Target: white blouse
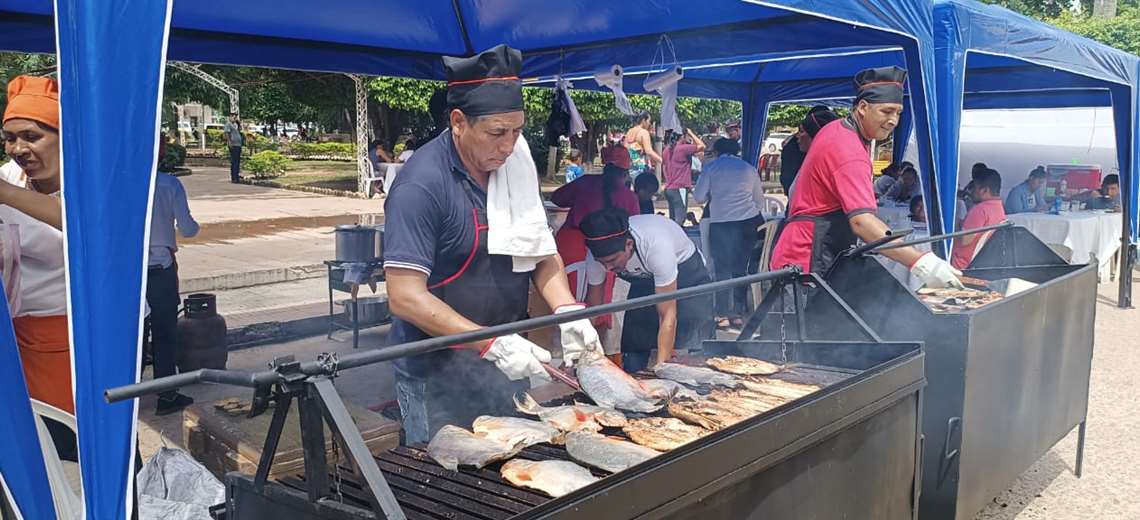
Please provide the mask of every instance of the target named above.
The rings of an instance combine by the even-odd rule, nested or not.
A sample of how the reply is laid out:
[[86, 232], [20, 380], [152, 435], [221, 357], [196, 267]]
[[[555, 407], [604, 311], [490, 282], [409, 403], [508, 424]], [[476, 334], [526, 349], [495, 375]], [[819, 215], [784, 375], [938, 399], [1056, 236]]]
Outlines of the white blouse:
[[[20, 306], [16, 316], [49, 316], [66, 314], [67, 306], [63, 233], [51, 226], [6, 205], [0, 205], [0, 222], [17, 225], [20, 239]], [[0, 179], [22, 187], [26, 185], [26, 177], [13, 161], [0, 168]]]

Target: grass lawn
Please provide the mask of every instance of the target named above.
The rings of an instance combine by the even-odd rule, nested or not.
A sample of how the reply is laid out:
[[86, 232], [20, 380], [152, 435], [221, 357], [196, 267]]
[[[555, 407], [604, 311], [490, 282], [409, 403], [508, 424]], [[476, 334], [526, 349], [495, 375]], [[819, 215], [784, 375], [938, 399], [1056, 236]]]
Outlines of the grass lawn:
[[272, 180], [277, 183], [285, 186], [299, 185], [356, 192], [357, 182], [356, 164], [352, 162], [334, 161], [292, 161], [290, 170], [283, 175]]

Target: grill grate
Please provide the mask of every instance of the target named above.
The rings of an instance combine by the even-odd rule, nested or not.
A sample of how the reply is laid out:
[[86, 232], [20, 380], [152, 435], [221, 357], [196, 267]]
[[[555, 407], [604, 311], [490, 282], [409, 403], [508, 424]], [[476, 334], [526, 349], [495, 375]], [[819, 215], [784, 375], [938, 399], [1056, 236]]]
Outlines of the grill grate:
[[[398, 501], [410, 520], [505, 520], [554, 499], [538, 492], [516, 487], [501, 477], [499, 470], [504, 462], [498, 462], [479, 470], [463, 467], [457, 472], [446, 470], [434, 462], [423, 447], [407, 447], [401, 446], [375, 457], [378, 465]], [[829, 385], [849, 377], [847, 373], [816, 367], [798, 366], [781, 373], [777, 378], [790, 381]], [[342, 469], [340, 489], [345, 503], [366, 509], [371, 507], [367, 492], [350, 470]], [[564, 447], [541, 444], [527, 448], [515, 457], [535, 461], [556, 460], [573, 461]], [[302, 475], [279, 478], [281, 484], [302, 492], [307, 491], [307, 484]], [[565, 404], [583, 396], [576, 394], [544, 400], [546, 405]], [[604, 434], [629, 439], [620, 430], [607, 428]], [[589, 467], [594, 476], [605, 477], [610, 473]], [[698, 388], [699, 393], [706, 393], [709, 388]]]

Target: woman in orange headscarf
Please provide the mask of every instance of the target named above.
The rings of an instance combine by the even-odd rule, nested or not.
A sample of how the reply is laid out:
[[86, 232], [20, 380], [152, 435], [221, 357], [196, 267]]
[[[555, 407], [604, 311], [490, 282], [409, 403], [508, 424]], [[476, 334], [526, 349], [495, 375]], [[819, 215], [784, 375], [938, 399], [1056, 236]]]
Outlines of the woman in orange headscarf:
[[50, 78], [18, 76], [8, 84], [8, 103], [3, 116], [3, 136], [6, 154], [13, 160], [1, 168], [0, 197], [0, 221], [18, 225], [20, 240], [20, 305], [13, 320], [27, 387], [32, 398], [73, 414], [74, 404], [72, 393], [70, 352], [66, 311], [67, 307], [62, 229], [58, 84]]

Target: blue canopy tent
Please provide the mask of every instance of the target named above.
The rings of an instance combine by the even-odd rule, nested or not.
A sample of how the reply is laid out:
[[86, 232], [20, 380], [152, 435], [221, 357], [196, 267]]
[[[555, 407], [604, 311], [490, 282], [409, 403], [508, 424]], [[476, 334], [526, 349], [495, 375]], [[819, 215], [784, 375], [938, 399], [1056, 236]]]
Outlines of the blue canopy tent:
[[[332, 0], [318, 6], [298, 0], [164, 2], [129, 0], [0, 0], [0, 50], [58, 53], [62, 112], [66, 248], [70, 285], [70, 322], [85, 504], [88, 518], [126, 518], [134, 505], [131, 493], [135, 412], [134, 403], [105, 404], [101, 398], [104, 389], [134, 382], [138, 377], [141, 300], [152, 176], [154, 169], [164, 60], [441, 79], [440, 55], [467, 55], [503, 42], [523, 50], [526, 77], [589, 72], [616, 63], [631, 68], [651, 66], [659, 35], [669, 34], [681, 60], [731, 61], [740, 56], [773, 58], [816, 55], [836, 49], [899, 48], [904, 52], [920, 127], [928, 130], [933, 100], [933, 46], [929, 1], [875, 0], [827, 5], [825, 14], [816, 0], [716, 0], [699, 4], [669, 0], [654, 3], [547, 0], [503, 0], [490, 5], [474, 0], [403, 2], [391, 0]], [[932, 128], [918, 141], [927, 162], [934, 163]], [[752, 108], [763, 93], [754, 85], [735, 94]], [[39, 497], [13, 488], [19, 507], [28, 512]], [[5, 474], [20, 478], [43, 469], [5, 465]], [[753, 129], [749, 139], [753, 148], [761, 133]], [[24, 431], [11, 438], [23, 444]]]
[[[997, 7], [968, 0], [937, 0], [934, 9], [939, 115], [938, 123], [939, 178], [944, 225], [953, 223], [954, 196], [958, 179], [961, 112], [963, 108], [1052, 108], [1064, 106], [1112, 106], [1116, 131], [1116, 146], [1126, 224], [1123, 228], [1122, 245], [1125, 249], [1118, 304], [1122, 307], [1131, 307], [1131, 245], [1137, 242], [1137, 168], [1140, 163], [1140, 137], [1137, 133], [1137, 81], [1140, 59], [1135, 56]], [[963, 103], [970, 97], [975, 97], [976, 103]]]
[[[731, 61], [717, 60], [697, 60], [682, 62], [686, 77], [679, 85], [679, 95], [686, 96], [737, 100], [743, 104], [742, 146], [744, 158], [756, 165], [760, 154], [760, 144], [767, 132], [767, 116], [770, 105], [776, 103], [821, 104], [832, 106], [849, 106], [854, 96], [854, 74], [868, 67], [896, 66], [907, 67], [905, 52], [899, 47], [889, 46], [880, 48], [840, 48], [809, 55], [796, 54], [776, 56], [764, 55], [740, 56]], [[914, 124], [915, 111], [911, 109], [910, 82], [907, 83], [907, 108], [896, 130], [895, 143], [896, 158], [905, 152]], [[636, 67], [626, 69], [627, 80], [625, 86], [626, 93], [643, 93], [641, 78], [647, 74], [660, 71], [660, 67]], [[567, 74], [566, 78], [574, 81], [575, 88], [600, 90], [588, 75]], [[936, 186], [933, 163], [922, 160], [922, 170], [927, 176], [923, 186]], [[938, 199], [930, 188], [926, 193], [928, 211], [936, 213]], [[553, 83], [553, 76], [534, 80], [531, 84]], [[919, 140], [930, 134], [921, 132]]]

